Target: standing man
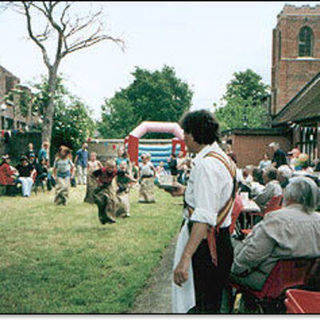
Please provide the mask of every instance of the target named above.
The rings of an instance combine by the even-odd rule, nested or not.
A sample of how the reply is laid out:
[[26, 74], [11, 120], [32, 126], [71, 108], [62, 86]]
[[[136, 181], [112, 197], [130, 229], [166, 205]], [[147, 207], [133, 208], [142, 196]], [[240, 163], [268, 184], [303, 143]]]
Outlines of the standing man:
[[87, 181], [87, 176], [88, 156], [88, 150], [87, 152], [88, 147], [87, 143], [83, 143], [82, 148], [77, 151], [76, 154], [75, 160], [77, 173], [78, 185], [82, 184], [86, 185]]
[[269, 144], [269, 148], [270, 146], [272, 148], [274, 152], [272, 161], [272, 165], [277, 168], [278, 168], [283, 165], [288, 165], [286, 154], [282, 149], [280, 149], [279, 143], [275, 142], [273, 142]]
[[236, 168], [233, 162], [222, 150], [218, 145], [219, 137], [219, 125], [211, 113], [204, 110], [187, 113], [181, 121], [181, 125], [184, 132], [184, 139], [189, 152], [196, 154], [187, 187], [177, 184], [175, 190], [168, 190], [172, 196], [184, 196], [183, 224], [181, 228], [177, 243], [174, 262], [172, 301], [173, 313], [218, 313], [221, 303], [222, 291], [228, 280], [233, 260], [233, 250], [230, 237], [229, 229], [236, 190]]

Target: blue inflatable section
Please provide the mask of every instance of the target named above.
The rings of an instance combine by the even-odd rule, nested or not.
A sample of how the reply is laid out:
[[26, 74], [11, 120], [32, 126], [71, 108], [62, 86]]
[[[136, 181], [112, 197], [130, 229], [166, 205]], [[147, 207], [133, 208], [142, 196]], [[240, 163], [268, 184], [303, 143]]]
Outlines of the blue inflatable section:
[[[151, 161], [155, 167], [159, 165], [160, 162], [164, 162], [166, 170], [168, 168], [167, 159], [171, 156], [172, 152], [172, 146], [171, 144], [163, 145], [151, 145], [139, 144], [139, 162], [141, 162], [141, 156], [143, 153], [147, 153], [151, 154]], [[180, 145], [178, 145], [177, 144], [175, 153], [178, 154], [180, 151]]]

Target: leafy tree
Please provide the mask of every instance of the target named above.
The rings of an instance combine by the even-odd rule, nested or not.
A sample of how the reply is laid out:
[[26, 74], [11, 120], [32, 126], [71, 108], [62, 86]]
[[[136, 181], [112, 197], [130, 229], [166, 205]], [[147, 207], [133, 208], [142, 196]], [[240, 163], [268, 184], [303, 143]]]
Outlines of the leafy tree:
[[228, 102], [234, 99], [240, 98], [246, 101], [246, 100], [251, 99], [250, 101], [252, 106], [259, 105], [261, 104], [261, 100], [268, 94], [268, 86], [262, 82], [262, 77], [250, 69], [245, 70], [247, 71], [241, 72], [235, 72], [232, 79], [227, 85], [227, 89], [223, 99]]
[[[95, 123], [91, 117], [91, 112], [80, 99], [69, 92], [64, 85], [61, 77], [57, 77], [57, 87], [53, 99], [55, 110], [53, 121], [51, 151], [52, 153], [56, 153], [61, 144], [67, 145], [69, 147], [75, 152], [90, 135], [91, 137], [95, 129]], [[44, 77], [42, 82], [35, 85], [34, 87], [36, 91], [35, 95], [33, 108], [39, 115], [43, 115], [44, 107], [47, 103], [49, 92], [49, 85]]]
[[270, 125], [270, 117], [267, 110], [263, 104], [262, 100], [268, 95], [268, 86], [262, 82], [262, 77], [249, 69], [244, 72], [236, 72], [231, 80], [227, 85], [227, 89], [225, 94], [222, 99], [224, 106], [217, 109], [215, 114], [220, 123], [222, 131], [237, 128], [241, 128], [248, 127], [246, 128], [269, 127]]
[[215, 115], [220, 124], [221, 131], [233, 129], [238, 128], [249, 128], [268, 127], [270, 122], [270, 118], [268, 112], [264, 106], [260, 105], [253, 106], [250, 99], [246, 101], [240, 98], [235, 99], [231, 100], [224, 107], [220, 107], [215, 113]]
[[[142, 121], [167, 121], [174, 122], [178, 121], [184, 112], [190, 108], [193, 93], [189, 88], [188, 84], [177, 78], [174, 69], [168, 66], [164, 66], [162, 70], [153, 72], [137, 67], [133, 73], [134, 80], [128, 87], [117, 92], [111, 99], [107, 99], [102, 107], [102, 120], [99, 124], [98, 129], [102, 136], [106, 138], [123, 138]], [[157, 137], [167, 138], [168, 134], [158, 134]], [[149, 133], [149, 137], [155, 136]]]

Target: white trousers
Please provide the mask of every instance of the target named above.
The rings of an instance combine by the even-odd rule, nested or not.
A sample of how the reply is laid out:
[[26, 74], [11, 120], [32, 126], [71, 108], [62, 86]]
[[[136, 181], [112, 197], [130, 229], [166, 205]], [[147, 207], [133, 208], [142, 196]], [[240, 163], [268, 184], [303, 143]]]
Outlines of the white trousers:
[[87, 168], [85, 167], [80, 166], [82, 165], [77, 165], [77, 181], [79, 185], [84, 184], [88, 183], [87, 182]]
[[21, 182], [22, 186], [22, 195], [25, 196], [30, 196], [31, 194], [33, 183], [33, 179], [30, 177], [20, 177], [19, 180]]

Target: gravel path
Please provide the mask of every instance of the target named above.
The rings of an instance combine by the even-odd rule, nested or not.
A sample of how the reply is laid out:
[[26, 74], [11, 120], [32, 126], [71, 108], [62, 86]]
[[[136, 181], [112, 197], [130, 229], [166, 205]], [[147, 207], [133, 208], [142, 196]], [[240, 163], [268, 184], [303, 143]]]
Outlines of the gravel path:
[[171, 286], [172, 276], [173, 260], [176, 241], [178, 237], [175, 237], [171, 243], [164, 252], [163, 257], [159, 265], [156, 269], [152, 277], [148, 281], [148, 283], [146, 287], [143, 291], [137, 298], [133, 307], [130, 313], [171, 313]]

